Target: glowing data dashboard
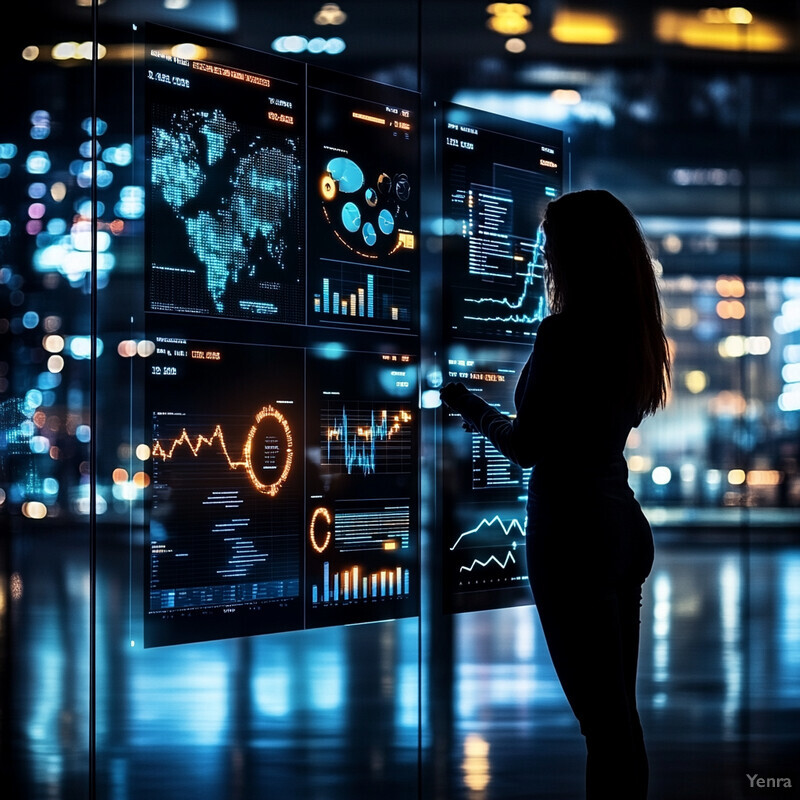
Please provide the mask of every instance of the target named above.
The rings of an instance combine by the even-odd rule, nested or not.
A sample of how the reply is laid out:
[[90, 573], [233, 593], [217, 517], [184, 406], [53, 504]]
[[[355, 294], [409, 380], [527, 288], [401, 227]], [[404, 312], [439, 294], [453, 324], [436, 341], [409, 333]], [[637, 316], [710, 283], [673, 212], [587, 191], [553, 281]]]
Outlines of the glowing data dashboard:
[[[501, 412], [514, 416], [514, 389], [533, 346], [538, 326], [547, 312], [544, 278], [543, 242], [539, 228], [546, 203], [561, 194], [564, 180], [564, 145], [560, 131], [451, 104], [442, 108], [440, 129], [443, 236], [442, 242], [443, 298], [442, 331], [444, 381], [460, 381]], [[441, 591], [445, 612], [481, 610], [531, 602], [526, 556], [526, 499], [530, 471], [514, 466], [479, 433], [464, 431], [460, 415], [444, 411], [441, 450], [446, 476], [442, 486]]]
[[[146, 208], [144, 306], [145, 333], [156, 349], [146, 363], [145, 425], [151, 441], [151, 486], [143, 564], [143, 614], [145, 647], [400, 618], [419, 614], [423, 560], [420, 548], [422, 429], [419, 376], [423, 338], [433, 333], [442, 338], [446, 377], [461, 380], [503, 410], [513, 414], [513, 389], [546, 312], [539, 221], [545, 202], [561, 193], [562, 133], [448, 105], [439, 128], [440, 170], [425, 175], [427, 189], [442, 193], [442, 216], [448, 225], [440, 249], [428, 247], [423, 277], [421, 100], [418, 93], [149, 24], [143, 76]], [[448, 613], [525, 602], [528, 597], [523, 496], [529, 475], [506, 462], [482, 437], [464, 432], [454, 417], [445, 415], [440, 450], [448, 466], [440, 518], [443, 610]], [[421, 287], [428, 279], [448, 288], [433, 331], [421, 331]]]
[[174, 54], [186, 35], [153, 24], [147, 28], [144, 110], [146, 151], [145, 327], [155, 347], [145, 383], [146, 426], [151, 436], [152, 489], [144, 563], [144, 625], [145, 647], [404, 617], [419, 614], [419, 276], [420, 198], [419, 99], [417, 94], [194, 36], [200, 54], [187, 60]]

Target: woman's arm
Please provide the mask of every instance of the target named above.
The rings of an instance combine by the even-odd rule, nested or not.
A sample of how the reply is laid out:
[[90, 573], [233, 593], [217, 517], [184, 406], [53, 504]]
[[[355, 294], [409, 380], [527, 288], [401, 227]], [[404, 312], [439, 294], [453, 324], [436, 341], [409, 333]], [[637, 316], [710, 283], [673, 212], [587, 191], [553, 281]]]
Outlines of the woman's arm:
[[552, 340], [552, 324], [545, 320], [540, 325], [533, 351], [520, 377], [516, 392], [517, 414], [513, 417], [503, 414], [480, 397], [472, 393], [461, 383], [449, 383], [442, 388], [440, 395], [442, 402], [462, 416], [466, 423], [484, 435], [503, 455], [522, 467], [532, 466], [536, 463], [547, 435], [548, 416], [547, 407], [552, 405], [552, 393], [557, 387], [552, 384], [556, 378], [553, 367], [558, 359], [551, 358]]

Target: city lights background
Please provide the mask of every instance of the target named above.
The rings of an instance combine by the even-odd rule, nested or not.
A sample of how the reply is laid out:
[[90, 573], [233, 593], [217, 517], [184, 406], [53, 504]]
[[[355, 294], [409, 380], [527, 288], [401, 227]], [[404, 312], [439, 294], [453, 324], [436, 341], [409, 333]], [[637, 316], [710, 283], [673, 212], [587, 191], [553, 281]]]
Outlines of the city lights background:
[[[143, 335], [143, 266], [144, 186], [141, 137], [140, 26], [148, 20], [422, 92], [424, 100], [450, 101], [564, 130], [570, 141], [572, 189], [600, 185], [618, 194], [637, 213], [658, 264], [675, 369], [667, 409], [632, 433], [627, 450], [632, 484], [659, 538], [712, 534], [737, 545], [717, 578], [736, 658], [725, 677], [734, 688], [759, 670], [745, 670], [748, 617], [738, 576], [762, 536], [796, 540], [800, 528], [800, 175], [800, 19], [785, 3], [761, 2], [748, 9], [638, 3], [258, 2], [247, 0], [115, 0], [60, 3], [43, 0], [28, 4], [3, 38], [4, 113], [0, 125], [0, 655], [3, 672], [3, 764], [14, 764], [12, 784], [32, 797], [81, 797], [94, 779], [104, 797], [143, 797], [157, 785], [166, 797], [179, 796], [189, 771], [193, 796], [210, 798], [222, 784], [245, 797], [248, 785], [269, 779], [321, 793], [332, 774], [350, 790], [405, 796], [417, 791], [419, 752], [426, 764], [440, 726], [452, 723], [452, 776], [465, 797], [487, 787], [486, 744], [467, 724], [478, 713], [468, 690], [476, 674], [464, 667], [453, 708], [442, 710], [428, 693], [453, 676], [428, 671], [444, 640], [470, 664], [481, 664], [464, 634], [470, 619], [440, 620], [430, 587], [419, 619], [147, 651], [141, 649], [141, 562], [151, 454], [142, 416], [142, 382], [154, 345]], [[444, 220], [423, 203], [423, 273], [435, 274]], [[517, 658], [528, 658], [517, 608], [501, 619]], [[797, 561], [774, 582], [787, 608], [797, 608]], [[796, 640], [777, 653], [780, 676], [797, 672]], [[590, 404], [601, 387], [584, 384], [576, 362], [573, 388]], [[601, 332], [586, 344], [586, 359], [606, 358]], [[354, 724], [365, 705], [376, 721], [368, 735]], [[423, 518], [423, 549], [434, 541], [436, 520]], [[423, 450], [423, 477], [435, 475], [435, 451]], [[669, 605], [669, 581], [654, 582], [655, 600]], [[656, 665], [667, 635], [654, 628], [651, 641]], [[314, 762], [316, 744], [333, 755], [327, 763]], [[86, 757], [100, 755], [97, 774], [89, 776]], [[426, 408], [428, 431], [436, 430], [435, 408]], [[244, 743], [254, 740], [264, 749], [255, 757]], [[434, 768], [421, 784], [443, 780]]]

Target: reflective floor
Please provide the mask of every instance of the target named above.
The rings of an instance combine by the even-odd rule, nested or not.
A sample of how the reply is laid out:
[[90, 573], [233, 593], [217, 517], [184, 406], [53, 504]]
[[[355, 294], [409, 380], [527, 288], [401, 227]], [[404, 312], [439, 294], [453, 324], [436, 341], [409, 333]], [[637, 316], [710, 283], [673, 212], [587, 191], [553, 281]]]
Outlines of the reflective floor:
[[[38, 541], [28, 536], [6, 552], [12, 589], [3, 622], [3, 705], [12, 712], [3, 716], [3, 783], [17, 799], [90, 797], [159, 800], [188, 797], [215, 800], [286, 795], [311, 800], [424, 797], [439, 800], [495, 800], [581, 798], [584, 750], [578, 729], [556, 681], [533, 606], [467, 614], [430, 621], [426, 618], [143, 650], [136, 643], [136, 600], [131, 598], [127, 543], [105, 549], [99, 565], [95, 690], [96, 785], [89, 785], [90, 689], [88, 620], [89, 592], [84, 546], [69, 539]], [[653, 800], [788, 797], [800, 794], [800, 542], [762, 544], [747, 540], [657, 540], [657, 560], [644, 595], [639, 702], [650, 753]]]
[[[720, 800], [745, 797], [800, 795], [800, 550], [795, 545], [746, 549], [730, 545], [661, 544], [644, 596], [639, 691], [640, 707], [651, 760], [651, 800], [690, 798]], [[486, 784], [481, 796], [496, 798], [580, 798], [582, 786], [583, 750], [578, 729], [555, 679], [537, 621], [520, 608], [499, 613], [475, 615], [459, 627], [456, 694], [457, 726], [462, 752], [460, 767], [463, 783]], [[482, 765], [468, 753], [486, 752]], [[788, 792], [785, 781], [767, 784], [767, 778], [792, 780]], [[476, 796], [464, 789], [459, 797]]]

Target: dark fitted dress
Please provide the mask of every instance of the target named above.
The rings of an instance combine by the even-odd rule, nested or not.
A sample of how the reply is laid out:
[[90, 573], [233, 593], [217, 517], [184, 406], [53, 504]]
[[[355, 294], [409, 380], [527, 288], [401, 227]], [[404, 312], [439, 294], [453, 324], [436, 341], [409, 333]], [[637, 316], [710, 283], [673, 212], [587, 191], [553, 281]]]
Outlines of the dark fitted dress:
[[648, 765], [635, 695], [639, 640], [641, 589], [654, 561], [651, 529], [628, 483], [627, 465], [623, 453], [630, 430], [641, 422], [633, 398], [634, 344], [615, 320], [601, 320], [563, 313], [542, 320], [531, 356], [522, 372], [515, 392], [516, 418], [505, 416], [474, 394], [463, 392], [446, 401], [515, 464], [533, 467], [527, 503], [527, 553], [530, 584], [556, 672], [585, 737], [587, 749], [586, 784], [588, 800], [607, 797], [643, 799], [647, 793]]

